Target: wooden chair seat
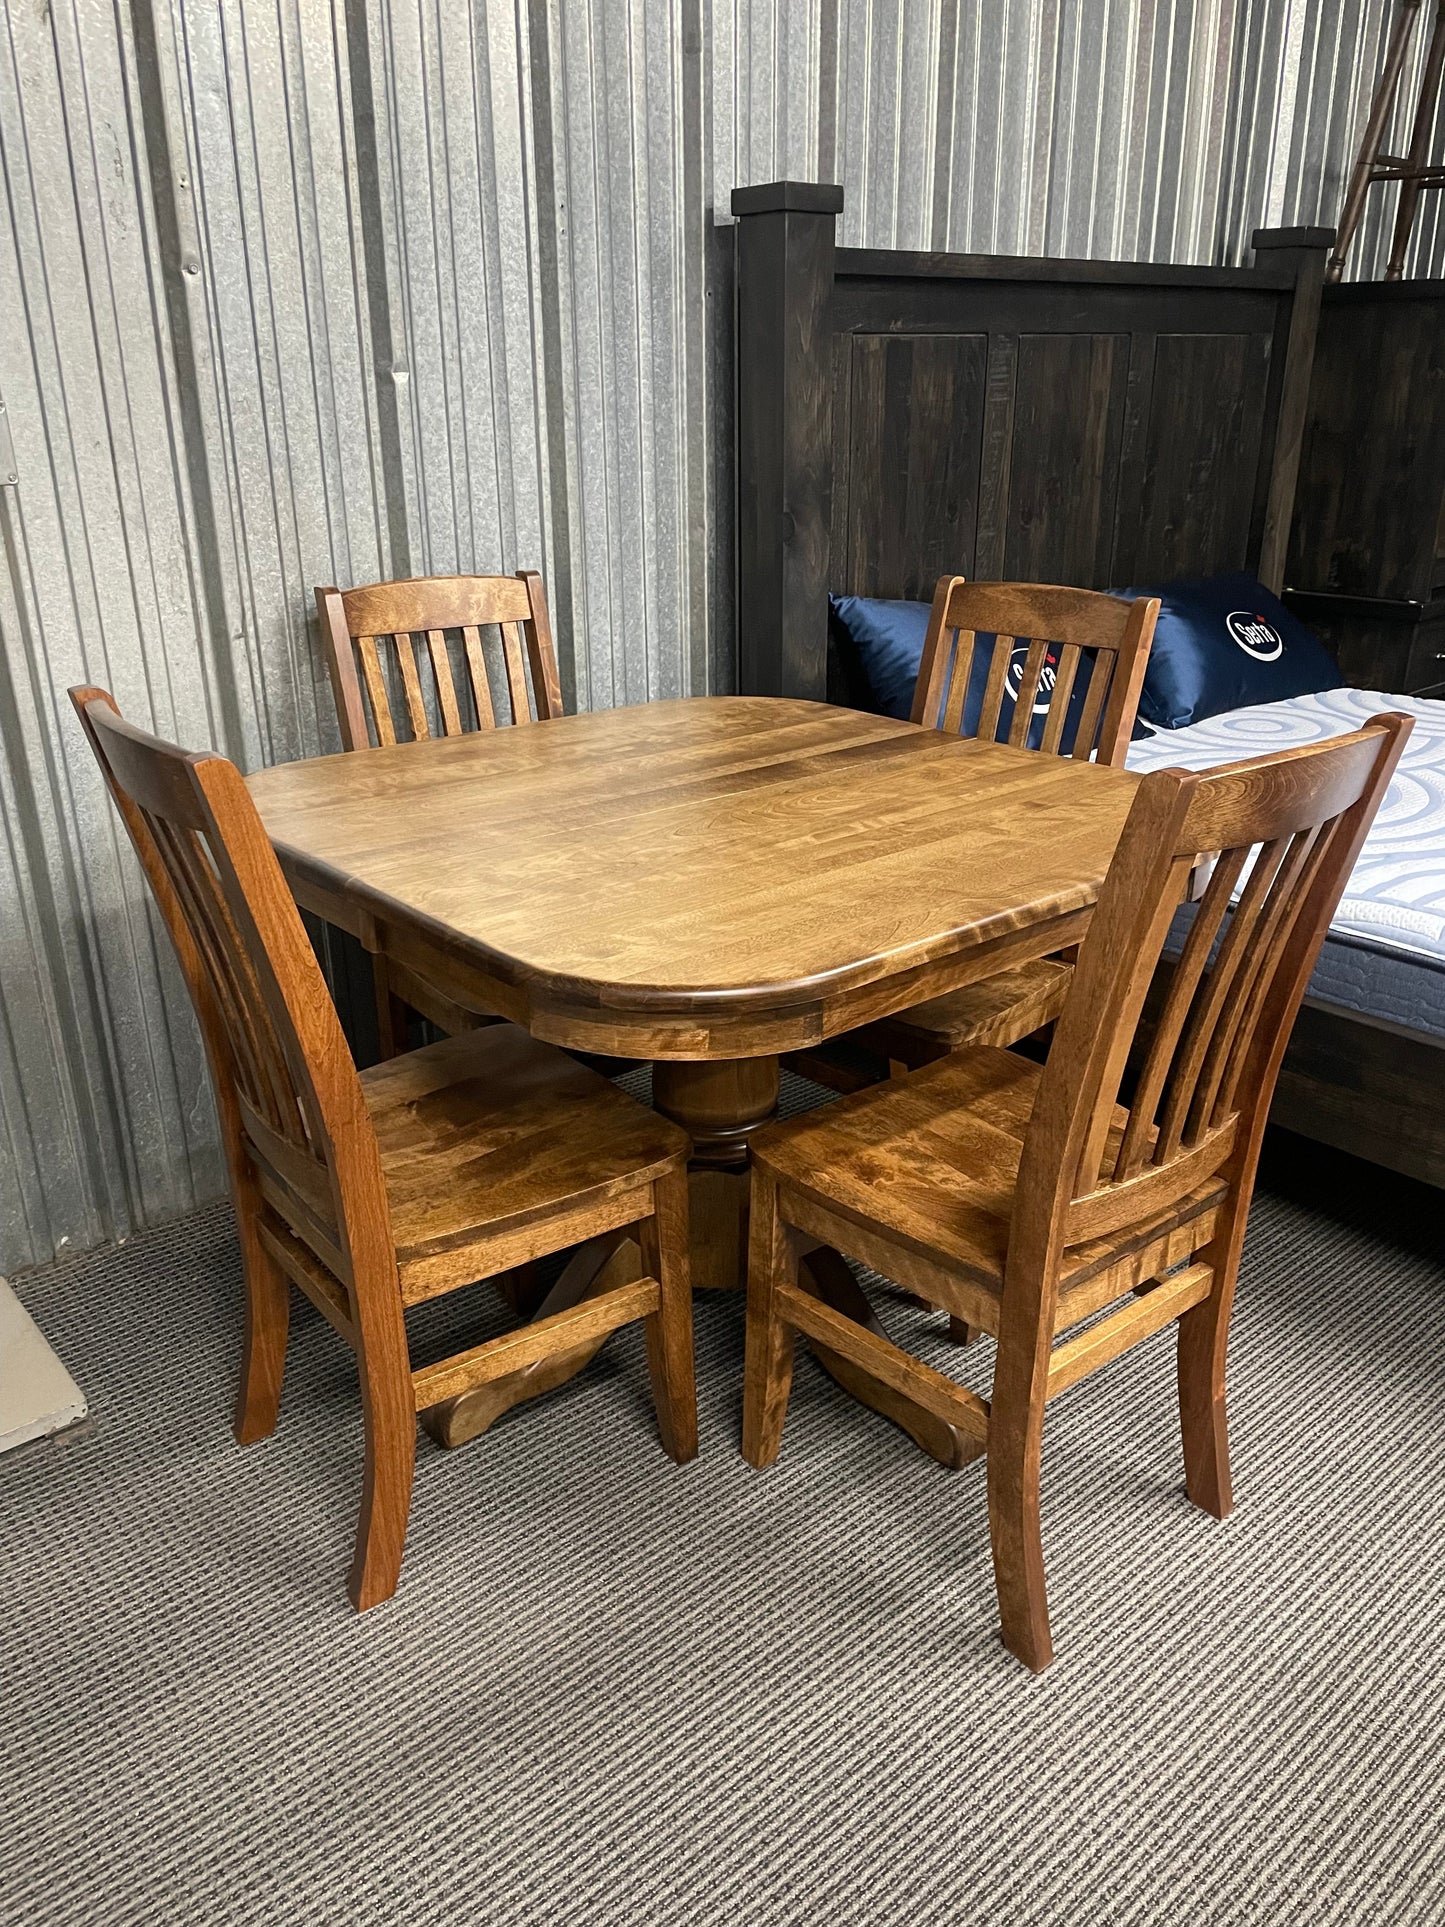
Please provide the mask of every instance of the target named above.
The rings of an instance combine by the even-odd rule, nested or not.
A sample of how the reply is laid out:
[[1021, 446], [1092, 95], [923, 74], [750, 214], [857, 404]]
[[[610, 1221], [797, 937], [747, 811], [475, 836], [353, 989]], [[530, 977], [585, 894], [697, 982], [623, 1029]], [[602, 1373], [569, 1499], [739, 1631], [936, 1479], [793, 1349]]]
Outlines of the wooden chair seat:
[[1064, 1007], [1072, 975], [1072, 965], [1058, 958], [1042, 958], [921, 1003], [851, 1034], [859, 1043], [892, 1061], [913, 1069], [951, 1051], [990, 1044], [1005, 1048], [1055, 1020]]
[[507, 1242], [506, 1267], [557, 1249], [557, 1212], [585, 1213], [589, 1232], [638, 1219], [637, 1194], [685, 1164], [690, 1144], [682, 1129], [638, 1104], [606, 1079], [511, 1024], [496, 1024], [383, 1062], [361, 1073], [362, 1091], [378, 1139], [404, 1302], [413, 1303], [499, 1268], [486, 1257], [487, 1246]]
[[[1003, 1048], [982, 1047], [952, 1053], [902, 1081], [877, 1086], [754, 1135], [751, 1157], [794, 1195], [820, 1207], [804, 1227], [835, 1243], [820, 1214], [834, 1214], [850, 1223], [837, 1240], [861, 1257], [858, 1229], [877, 1238], [877, 1268], [974, 1326], [996, 1335], [1020, 1159], [1042, 1077], [1042, 1067]], [[1225, 1194], [1223, 1182], [1211, 1179], [1168, 1208], [1109, 1237], [1085, 1240], [1065, 1250], [1059, 1267], [1060, 1323], [1073, 1321], [1131, 1288], [1148, 1270], [1178, 1263], [1212, 1234], [1212, 1211]], [[1115, 1105], [1106, 1155], [1116, 1155], [1129, 1119], [1126, 1108]], [[974, 1288], [960, 1291], [957, 1273]]]

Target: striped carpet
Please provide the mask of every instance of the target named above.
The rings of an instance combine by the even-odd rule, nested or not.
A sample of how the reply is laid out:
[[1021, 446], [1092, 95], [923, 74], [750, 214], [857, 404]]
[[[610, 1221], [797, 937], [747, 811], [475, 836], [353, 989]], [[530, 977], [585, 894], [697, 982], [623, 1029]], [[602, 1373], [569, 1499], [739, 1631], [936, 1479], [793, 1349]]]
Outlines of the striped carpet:
[[[298, 1311], [281, 1430], [245, 1452], [228, 1435], [240, 1285], [227, 1211], [216, 1209], [20, 1280], [21, 1295], [92, 1400], [94, 1435], [0, 1467], [0, 1914], [7, 1927], [181, 1923], [769, 1924], [1426, 1922], [1444, 1920], [1445, 1380], [1439, 1195], [1288, 1140], [1273, 1150], [1252, 1226], [1232, 1366], [1238, 1511], [1220, 1526], [1183, 1500], [1167, 1334], [1051, 1407], [1044, 1496], [1058, 1663], [1034, 1680], [996, 1643], [981, 1464], [950, 1476], [802, 1362], [780, 1465], [757, 1475], [737, 1455], [742, 1300], [699, 1302], [703, 1455], [676, 1470], [654, 1442], [638, 1337], [620, 1333], [583, 1378], [453, 1456], [422, 1440], [407, 1566], [397, 1600], [358, 1620], [342, 1591], [361, 1463], [359, 1408], [346, 1352], [307, 1306]], [[480, 1290], [417, 1321], [419, 1353], [494, 1317]], [[884, 1317], [935, 1363], [976, 1376], [921, 1315], [895, 1303]]]

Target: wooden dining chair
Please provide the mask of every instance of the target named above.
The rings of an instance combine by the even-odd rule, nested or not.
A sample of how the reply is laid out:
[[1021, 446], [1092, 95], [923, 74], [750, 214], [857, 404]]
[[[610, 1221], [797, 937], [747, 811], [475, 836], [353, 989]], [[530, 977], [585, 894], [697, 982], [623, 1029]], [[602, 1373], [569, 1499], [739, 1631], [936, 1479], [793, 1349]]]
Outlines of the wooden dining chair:
[[[343, 744], [350, 751], [554, 717], [564, 712], [544, 585], [539, 573], [524, 571], [514, 576], [460, 576], [394, 581], [351, 588], [316, 587], [315, 598]], [[494, 1020], [467, 1009], [393, 959], [372, 957], [380, 1049], [385, 1057], [407, 1048], [407, 1009], [414, 1009], [450, 1035]], [[494, 629], [498, 639], [489, 651], [486, 640]]]
[[[955, 576], [941, 578], [935, 591], [911, 718], [926, 727], [1122, 767], [1133, 728], [1160, 605], [1156, 597], [1129, 599], [1067, 587], [1003, 582], [971, 582]], [[1069, 989], [1071, 965], [1063, 958], [1043, 958], [922, 1003], [854, 1033], [850, 1041], [898, 1069], [912, 1069], [970, 1044], [1014, 1044], [1056, 1018]]]
[[[1142, 779], [1088, 931], [1045, 1066], [998, 1047], [973, 1047], [754, 1136], [743, 1451], [754, 1467], [769, 1466], [779, 1451], [798, 1331], [954, 1425], [988, 1461], [988, 1507], [1004, 1642], [1028, 1666], [1041, 1670], [1053, 1657], [1040, 1532], [1040, 1452], [1047, 1401], [1162, 1327], [1178, 1321], [1178, 1389], [1188, 1496], [1218, 1518], [1231, 1509], [1224, 1373], [1230, 1313], [1262, 1133], [1282, 1056], [1316, 955], [1412, 724], [1406, 716], [1383, 715], [1346, 737], [1205, 773], [1157, 772]], [[991, 1399], [987, 1402], [802, 1288], [799, 1256], [818, 1243], [858, 1260], [997, 1339]], [[1141, 1028], [1145, 996], [1201, 854], [1214, 852], [1214, 864], [1152, 1028]]]
[[[267, 1436], [277, 1423], [288, 1323], [288, 1279], [304, 1293], [356, 1351], [365, 1421], [365, 1476], [350, 1595], [359, 1610], [390, 1597], [398, 1582], [413, 1479], [416, 1419], [521, 1378], [641, 1318], [661, 1440], [677, 1461], [696, 1453], [685, 1134], [573, 1060], [506, 1023], [447, 1039], [357, 1074], [303, 924], [248, 790], [234, 765], [215, 753], [189, 753], [125, 723], [105, 690], [86, 686], [70, 693], [169, 928], [202, 1027], [215, 1089], [247, 1284], [245, 1343], [234, 1431], [242, 1444]], [[641, 1246], [646, 1276], [611, 1287], [607, 1273], [573, 1264], [532, 1323], [435, 1363], [412, 1368], [404, 1319], [408, 1307], [596, 1238], [600, 1249], [627, 1227]]]

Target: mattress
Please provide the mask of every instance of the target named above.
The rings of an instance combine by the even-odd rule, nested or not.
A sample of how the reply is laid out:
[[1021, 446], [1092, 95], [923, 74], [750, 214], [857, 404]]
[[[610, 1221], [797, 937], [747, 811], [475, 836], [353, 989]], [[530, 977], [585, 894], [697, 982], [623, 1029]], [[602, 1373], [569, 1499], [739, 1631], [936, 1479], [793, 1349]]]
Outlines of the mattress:
[[1445, 702], [1351, 689], [1339, 689], [1226, 713], [1175, 731], [1160, 731], [1131, 745], [1127, 765], [1138, 771], [1167, 767], [1200, 769], [1346, 733], [1386, 709], [1410, 713], [1416, 722], [1388, 793], [1344, 893], [1310, 985], [1311, 999], [1445, 1038]]

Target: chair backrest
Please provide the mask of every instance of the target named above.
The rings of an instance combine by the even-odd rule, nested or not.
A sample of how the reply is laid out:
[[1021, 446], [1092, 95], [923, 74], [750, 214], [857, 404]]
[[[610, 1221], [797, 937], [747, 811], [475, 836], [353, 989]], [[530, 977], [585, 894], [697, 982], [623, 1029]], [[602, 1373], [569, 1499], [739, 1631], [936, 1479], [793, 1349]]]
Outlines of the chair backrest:
[[214, 752], [190, 753], [126, 723], [105, 690], [85, 686], [69, 692], [165, 918], [196, 1008], [222, 1104], [233, 1100], [263, 1199], [341, 1281], [354, 1281], [358, 1239], [394, 1266], [380, 1156], [361, 1086], [323, 975], [253, 801], [236, 766]]
[[1024, 583], [980, 582], [945, 575], [936, 585], [911, 718], [926, 727], [1122, 766], [1133, 728], [1159, 607], [1157, 598], [1128, 599], [1074, 588]]
[[[1014, 1214], [1034, 1217], [1032, 1231], [1057, 1249], [1165, 1214], [1218, 1174], [1250, 1177], [1287, 1039], [1326, 931], [1412, 726], [1410, 717], [1385, 713], [1351, 735], [1206, 772], [1158, 771], [1143, 777], [1077, 962], [1069, 998], [1057, 1026], [1025, 1145]], [[1199, 876], [1201, 859], [1213, 862], [1151, 1034], [1140, 1034], [1146, 995], [1175, 917]], [[1132, 1051], [1138, 1068], [1124, 1124], [1117, 1109]]]
[[[529, 571], [514, 576], [429, 578], [383, 583], [345, 590], [317, 587], [315, 594], [344, 746], [353, 749], [492, 727], [497, 723], [548, 719], [562, 713], [560, 683], [542, 577]], [[483, 632], [496, 627], [501, 642], [490, 666]]]

